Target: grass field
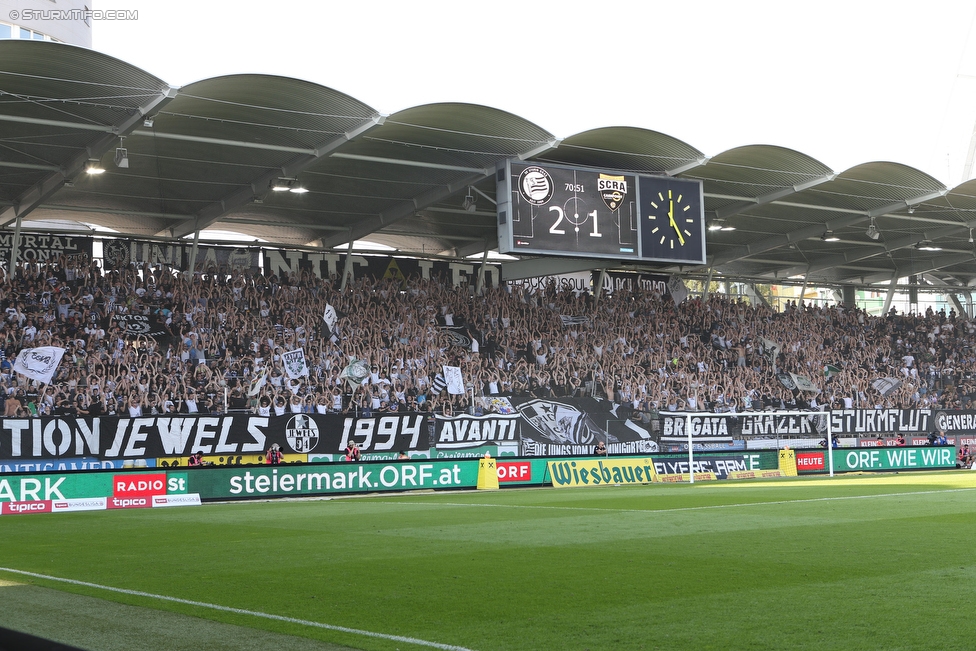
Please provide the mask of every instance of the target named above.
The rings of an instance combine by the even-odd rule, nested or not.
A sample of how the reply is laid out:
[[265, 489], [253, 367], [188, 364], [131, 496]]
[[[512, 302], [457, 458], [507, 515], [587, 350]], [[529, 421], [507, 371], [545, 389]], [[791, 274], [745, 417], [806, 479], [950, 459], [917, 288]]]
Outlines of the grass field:
[[738, 483], [410, 494], [345, 499], [211, 504], [193, 508], [0, 517], [0, 626], [37, 633], [92, 649], [394, 649], [455, 648], [481, 651], [539, 649], [971, 649], [976, 608], [976, 473], [950, 472]]

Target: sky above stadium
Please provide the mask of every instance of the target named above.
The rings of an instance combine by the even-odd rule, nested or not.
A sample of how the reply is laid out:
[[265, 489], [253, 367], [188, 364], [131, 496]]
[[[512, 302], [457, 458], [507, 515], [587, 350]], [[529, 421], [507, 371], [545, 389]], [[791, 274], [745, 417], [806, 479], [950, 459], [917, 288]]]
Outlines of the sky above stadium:
[[474, 102], [514, 113], [561, 137], [600, 127], [626, 125], [659, 131], [685, 141], [710, 156], [743, 144], [770, 144], [798, 150], [839, 171], [867, 161], [888, 160], [916, 167], [951, 187], [961, 183], [967, 151], [976, 126], [976, 6], [969, 0], [929, 0], [924, 3], [825, 0], [817, 3], [700, 0], [696, 2], [617, 1], [609, 2], [414, 0], [407, 2], [247, 2], [98, 0], [95, 9], [136, 9], [137, 20], [94, 22], [92, 47], [142, 68], [175, 86], [225, 74], [268, 73], [308, 80], [344, 92], [387, 114], [418, 105], [440, 102]]

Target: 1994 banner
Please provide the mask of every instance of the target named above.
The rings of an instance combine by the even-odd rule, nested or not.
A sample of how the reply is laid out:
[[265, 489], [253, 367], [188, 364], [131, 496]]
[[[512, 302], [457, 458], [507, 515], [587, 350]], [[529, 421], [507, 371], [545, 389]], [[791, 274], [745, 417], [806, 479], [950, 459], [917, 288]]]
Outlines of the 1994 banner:
[[273, 418], [248, 415], [204, 416], [153, 416], [137, 418], [109, 417], [80, 419], [51, 417], [0, 419], [0, 459], [45, 459], [67, 457], [90, 457], [100, 459], [143, 459], [187, 456], [199, 450], [205, 454], [235, 455], [260, 454], [276, 442], [284, 451], [302, 454], [341, 452], [352, 439], [358, 443], [363, 452], [429, 450], [429, 429], [426, 417], [421, 414], [386, 415], [369, 418], [358, 418], [339, 415], [296, 414]]

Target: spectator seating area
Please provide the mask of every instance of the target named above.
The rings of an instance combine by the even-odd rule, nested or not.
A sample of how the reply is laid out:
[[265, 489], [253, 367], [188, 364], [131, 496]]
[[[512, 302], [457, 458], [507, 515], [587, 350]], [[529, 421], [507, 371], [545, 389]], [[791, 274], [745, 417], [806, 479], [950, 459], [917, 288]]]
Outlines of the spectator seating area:
[[[0, 336], [0, 385], [6, 393], [4, 416], [194, 413], [246, 409], [270, 415], [294, 412], [433, 411], [452, 414], [468, 408], [472, 395], [596, 396], [609, 398], [645, 411], [696, 410], [722, 412], [785, 408], [888, 408], [969, 408], [975, 385], [976, 326], [952, 312], [871, 316], [856, 308], [792, 305], [782, 313], [716, 295], [675, 305], [669, 296], [650, 291], [618, 291], [598, 297], [550, 288], [531, 293], [521, 288], [496, 287], [476, 296], [471, 285], [454, 286], [445, 279], [408, 278], [405, 287], [393, 279], [358, 278], [341, 292], [337, 279], [320, 279], [310, 272], [268, 277], [250, 272], [182, 274], [150, 265], [105, 273], [97, 265], [64, 257], [48, 264], [24, 263], [0, 281], [0, 306], [4, 313]], [[52, 385], [40, 385], [12, 372], [12, 362], [21, 349], [52, 345], [68, 349]], [[119, 326], [120, 315], [150, 315], [165, 327], [164, 335], [127, 337]], [[308, 377], [289, 379], [280, 364], [283, 353], [303, 348], [311, 372]], [[443, 365], [460, 367], [469, 393], [449, 396], [439, 375]], [[352, 357], [369, 361], [370, 375], [361, 385], [351, 386], [339, 376]], [[790, 391], [777, 377], [777, 372], [807, 376], [822, 392]], [[878, 378], [898, 379], [900, 386], [883, 396], [871, 384]], [[447, 326], [465, 330], [474, 343], [459, 346]], [[322, 318], [328, 304], [340, 315], [333, 332]], [[252, 391], [261, 376], [267, 383]]]

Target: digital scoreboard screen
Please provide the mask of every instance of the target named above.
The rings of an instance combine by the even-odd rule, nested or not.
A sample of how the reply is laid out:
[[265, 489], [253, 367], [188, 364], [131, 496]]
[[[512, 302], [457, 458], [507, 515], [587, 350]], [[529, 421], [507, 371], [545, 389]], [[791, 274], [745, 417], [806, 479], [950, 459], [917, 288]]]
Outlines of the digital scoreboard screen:
[[529, 254], [694, 263], [704, 264], [704, 220], [701, 182], [636, 175], [610, 170], [585, 169], [510, 161], [499, 172], [497, 180], [499, 249], [502, 253]]

